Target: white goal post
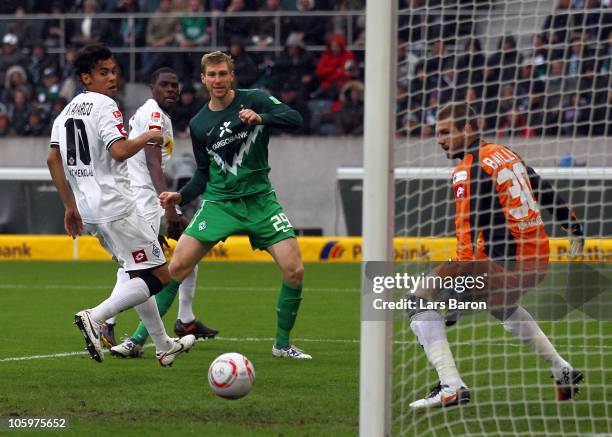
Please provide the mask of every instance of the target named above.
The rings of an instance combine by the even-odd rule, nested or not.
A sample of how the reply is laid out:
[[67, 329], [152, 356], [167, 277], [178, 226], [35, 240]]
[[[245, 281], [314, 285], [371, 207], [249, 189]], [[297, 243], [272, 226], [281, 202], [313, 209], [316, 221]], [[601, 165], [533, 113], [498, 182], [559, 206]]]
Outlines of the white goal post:
[[[397, 0], [369, 0], [366, 7], [366, 55], [365, 80], [368, 85], [365, 89], [364, 134], [364, 157], [365, 173], [363, 195], [363, 261], [392, 261], [393, 213], [394, 191], [392, 157], [395, 132], [395, 108], [394, 104], [396, 76], [396, 42]], [[392, 321], [367, 321], [362, 319], [360, 340], [360, 436], [391, 435], [391, 363]], [[363, 281], [364, 272], [362, 272], [362, 288], [366, 286]]]

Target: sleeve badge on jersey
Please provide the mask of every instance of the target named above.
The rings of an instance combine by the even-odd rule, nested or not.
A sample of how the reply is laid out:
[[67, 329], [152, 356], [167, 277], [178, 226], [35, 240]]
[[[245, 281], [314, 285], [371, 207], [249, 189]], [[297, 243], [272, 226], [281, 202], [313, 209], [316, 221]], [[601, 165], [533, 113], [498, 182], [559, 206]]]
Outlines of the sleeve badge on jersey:
[[122, 136], [127, 137], [127, 132], [126, 132], [123, 124], [122, 123], [115, 125]]
[[457, 183], [458, 182], [467, 180], [467, 171], [459, 171], [453, 175], [453, 184]]
[[455, 199], [463, 199], [466, 197], [465, 186], [462, 184], [461, 184], [454, 187], [453, 188], [455, 196]]
[[154, 121], [159, 121], [161, 118], [161, 113], [159, 112], [152, 112], [151, 116], [151, 120]]
[[132, 253], [133, 258], [135, 262], [136, 263], [140, 263], [148, 261], [146, 254], [144, 249], [139, 249], [133, 252]]
[[122, 119], [122, 115], [121, 111], [117, 110], [115, 111], [113, 111], [113, 116], [117, 119]]

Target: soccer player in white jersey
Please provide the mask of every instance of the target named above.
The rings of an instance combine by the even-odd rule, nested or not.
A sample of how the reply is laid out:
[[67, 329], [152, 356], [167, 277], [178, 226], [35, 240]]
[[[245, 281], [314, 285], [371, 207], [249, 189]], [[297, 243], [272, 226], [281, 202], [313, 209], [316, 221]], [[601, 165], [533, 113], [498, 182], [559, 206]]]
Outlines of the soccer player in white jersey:
[[[163, 216], [165, 222], [167, 235], [177, 241], [187, 223], [179, 214], [175, 208], [162, 209], [157, 195], [168, 190], [164, 173], [165, 167], [171, 158], [174, 145], [171, 114], [178, 96], [179, 82], [175, 70], [163, 66], [151, 75], [150, 86], [152, 96], [138, 109], [129, 121], [129, 138], [133, 139], [150, 130], [160, 130], [163, 137], [162, 147], [145, 147], [127, 161], [131, 187], [135, 195], [137, 207], [153, 228], [159, 235]], [[198, 338], [212, 338], [219, 332], [205, 325], [194, 316], [192, 305], [196, 284], [197, 268], [179, 285], [172, 280], [155, 298], [159, 313], [163, 317], [172, 304], [178, 290], [179, 294], [179, 310], [174, 329], [176, 335], [180, 337], [191, 334]], [[147, 329], [141, 322], [132, 336], [117, 346], [114, 333], [115, 316], [102, 325], [101, 336], [102, 344], [111, 350], [111, 354], [122, 357], [142, 357], [144, 343], [148, 337]], [[129, 276], [120, 267], [117, 273], [117, 285], [129, 280]]]
[[195, 340], [193, 335], [174, 340], [167, 335], [152, 296], [159, 292], [170, 279], [163, 252], [157, 239], [157, 235], [135, 207], [129, 180], [126, 160], [138, 152], [149, 143], [159, 145], [163, 139], [159, 130], [150, 130], [133, 139], [127, 138], [121, 113], [112, 97], [117, 93], [117, 67], [111, 51], [103, 45], [96, 44], [84, 47], [78, 54], [74, 63], [76, 73], [86, 90], [71, 101], [56, 119], [53, 125], [47, 162], [52, 178], [65, 208], [64, 226], [68, 234], [75, 238], [85, 232], [96, 236], [102, 245], [119, 263], [131, 278], [119, 286], [119, 290], [96, 307], [78, 312], [75, 316], [75, 323], [84, 336], [87, 350], [95, 361], [103, 362], [103, 353], [100, 341], [100, 326], [106, 319], [134, 306], [147, 327], [156, 347], [156, 356], [162, 367], [171, 365], [178, 354], [191, 348]]

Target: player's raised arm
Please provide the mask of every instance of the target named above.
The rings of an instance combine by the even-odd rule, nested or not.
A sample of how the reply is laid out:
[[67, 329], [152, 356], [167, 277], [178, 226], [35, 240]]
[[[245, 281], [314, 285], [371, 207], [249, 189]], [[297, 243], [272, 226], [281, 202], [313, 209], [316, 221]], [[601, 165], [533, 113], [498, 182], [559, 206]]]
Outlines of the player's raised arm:
[[303, 119], [300, 113], [282, 102], [276, 98], [262, 91], [257, 91], [255, 95], [256, 105], [254, 108], [243, 109], [239, 114], [240, 118], [247, 124], [260, 124], [271, 127], [286, 130], [296, 130], [301, 128], [303, 124]]

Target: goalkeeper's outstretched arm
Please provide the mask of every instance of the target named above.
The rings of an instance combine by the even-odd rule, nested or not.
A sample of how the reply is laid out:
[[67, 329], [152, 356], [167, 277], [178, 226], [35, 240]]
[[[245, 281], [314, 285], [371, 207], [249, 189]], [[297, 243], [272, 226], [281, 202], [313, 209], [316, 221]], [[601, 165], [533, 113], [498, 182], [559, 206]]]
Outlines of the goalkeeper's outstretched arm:
[[572, 258], [581, 254], [584, 246], [584, 232], [583, 227], [576, 214], [562, 196], [558, 194], [549, 182], [538, 175], [532, 167], [527, 166], [527, 170], [530, 183], [537, 200], [542, 208], [546, 208], [554, 218], [561, 228], [569, 232], [570, 236], [570, 245], [569, 256]]

